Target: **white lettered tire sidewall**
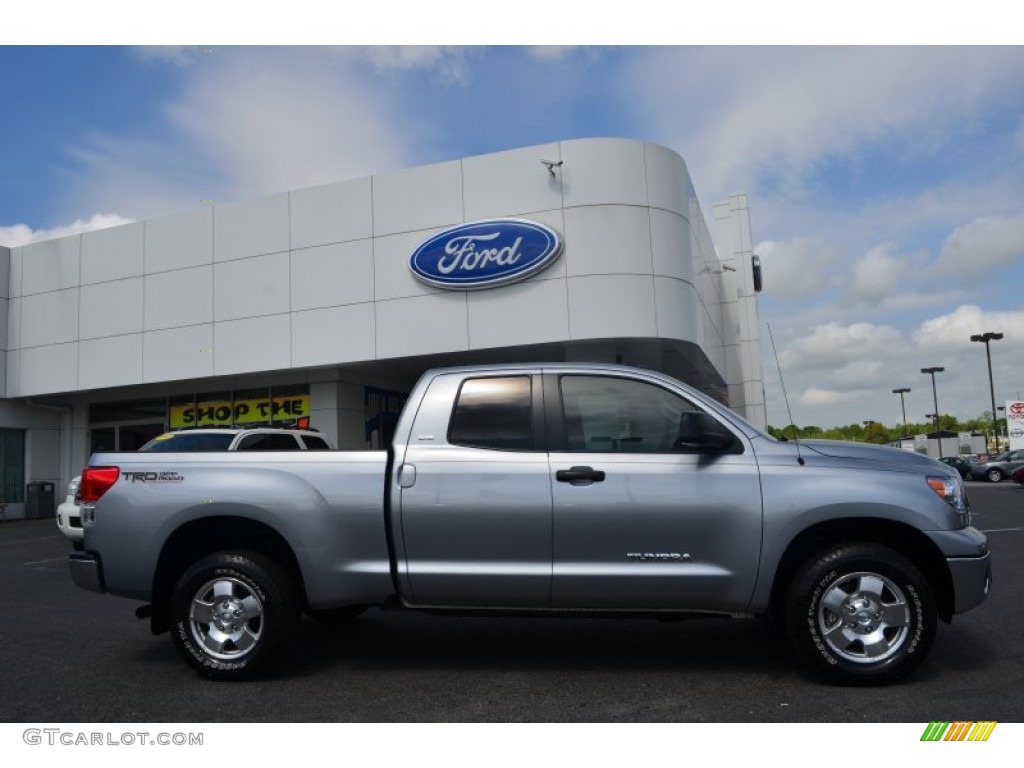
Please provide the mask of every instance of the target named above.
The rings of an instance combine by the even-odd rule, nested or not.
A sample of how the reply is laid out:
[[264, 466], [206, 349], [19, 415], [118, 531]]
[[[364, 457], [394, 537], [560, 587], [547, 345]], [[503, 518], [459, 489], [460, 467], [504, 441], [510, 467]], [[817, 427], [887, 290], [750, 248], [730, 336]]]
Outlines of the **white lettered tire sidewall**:
[[[927, 655], [936, 634], [937, 616], [933, 594], [924, 576], [907, 558], [884, 546], [871, 544], [848, 544], [820, 551], [806, 562], [792, 581], [786, 597], [784, 616], [790, 640], [815, 673], [834, 683], [857, 685], [888, 684], [912, 672]], [[830, 606], [843, 595], [848, 598], [842, 603], [853, 628], [826, 637], [825, 629], [836, 626], [835, 615], [822, 604], [826, 600]], [[868, 623], [863, 636], [881, 640], [869, 654], [859, 643], [857, 621]], [[872, 617], [881, 615], [903, 617], [870, 635]], [[863, 596], [849, 585], [862, 584], [873, 585]]]
[[[257, 553], [245, 552], [220, 552], [205, 557], [186, 570], [175, 586], [170, 607], [171, 640], [184, 658], [196, 671], [210, 678], [228, 681], [250, 679], [276, 660], [298, 631], [299, 611], [293, 583], [287, 572], [267, 557]], [[203, 601], [215, 588], [224, 591], [230, 590], [229, 599], [235, 600], [240, 610], [247, 646], [227, 644], [219, 653], [213, 650], [215, 644], [205, 632], [209, 627], [208, 622], [195, 620], [193, 605]]]

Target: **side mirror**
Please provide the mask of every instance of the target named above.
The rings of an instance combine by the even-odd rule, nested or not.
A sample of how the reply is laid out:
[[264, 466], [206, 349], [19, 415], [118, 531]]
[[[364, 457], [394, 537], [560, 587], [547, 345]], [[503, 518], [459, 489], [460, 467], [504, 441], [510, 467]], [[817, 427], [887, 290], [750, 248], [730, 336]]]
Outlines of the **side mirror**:
[[703, 453], [710, 452], [738, 452], [739, 443], [733, 434], [709, 414], [698, 411], [692, 411], [681, 414], [678, 437], [673, 446], [673, 450], [681, 452]]

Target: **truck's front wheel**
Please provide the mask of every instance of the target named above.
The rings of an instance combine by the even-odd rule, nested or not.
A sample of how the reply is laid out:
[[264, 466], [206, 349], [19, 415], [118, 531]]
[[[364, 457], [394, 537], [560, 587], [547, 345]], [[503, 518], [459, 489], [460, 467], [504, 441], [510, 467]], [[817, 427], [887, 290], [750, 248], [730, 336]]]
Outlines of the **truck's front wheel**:
[[299, 613], [294, 584], [286, 572], [270, 559], [256, 553], [242, 552], [220, 552], [205, 557], [188, 569], [176, 583], [171, 603], [172, 640], [189, 664], [204, 676], [221, 680], [238, 680], [251, 678], [270, 664], [297, 632]]
[[798, 572], [788, 590], [785, 605], [785, 623], [792, 642], [816, 672], [831, 682], [858, 685], [884, 684], [896, 681], [912, 671], [925, 657], [936, 635], [937, 614], [931, 589], [920, 571], [907, 558], [886, 547], [867, 543], [843, 545], [823, 550], [808, 560]]

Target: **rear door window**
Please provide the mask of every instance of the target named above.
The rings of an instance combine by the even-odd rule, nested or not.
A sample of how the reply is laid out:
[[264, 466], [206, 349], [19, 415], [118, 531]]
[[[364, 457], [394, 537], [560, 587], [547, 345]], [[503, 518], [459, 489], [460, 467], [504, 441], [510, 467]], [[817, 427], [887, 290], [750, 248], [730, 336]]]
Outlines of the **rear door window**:
[[530, 375], [501, 377], [471, 378], [462, 383], [456, 402], [449, 431], [448, 442], [455, 445], [502, 450], [516, 450], [529, 451], [534, 449], [534, 438], [532, 404], [532, 384]]

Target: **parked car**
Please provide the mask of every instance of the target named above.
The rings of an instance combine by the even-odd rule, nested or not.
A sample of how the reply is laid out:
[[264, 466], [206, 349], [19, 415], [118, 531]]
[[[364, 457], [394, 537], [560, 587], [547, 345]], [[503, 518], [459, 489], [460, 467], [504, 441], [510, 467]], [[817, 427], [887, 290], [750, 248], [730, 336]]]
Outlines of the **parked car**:
[[[279, 428], [255, 428], [247, 429], [233, 428], [229, 429], [195, 429], [167, 432], [151, 440], [140, 448], [138, 452], [171, 452], [246, 451], [331, 450], [332, 446], [321, 433], [316, 431]], [[66, 499], [57, 509], [57, 524], [62, 533], [71, 540], [76, 549], [80, 549], [83, 538], [81, 519], [80, 501], [77, 497], [81, 478], [76, 476], [69, 484]]]
[[1014, 471], [1014, 472], [1011, 476], [1012, 481], [1018, 484], [1024, 485], [1024, 466]]
[[57, 524], [62, 533], [71, 540], [76, 549], [80, 549], [83, 538], [83, 531], [81, 522], [80, 501], [77, 497], [80, 484], [82, 477], [78, 476], [71, 480], [68, 486], [65, 501], [58, 506], [56, 513]]
[[957, 470], [963, 480], [969, 479], [973, 468], [978, 462], [976, 456], [970, 455], [958, 455], [960, 456], [941, 457], [940, 461]]
[[1024, 450], [1011, 450], [990, 458], [986, 461], [980, 463], [972, 469], [971, 474], [973, 479], [983, 479], [996, 483], [1011, 475], [1019, 468], [1024, 466]]

